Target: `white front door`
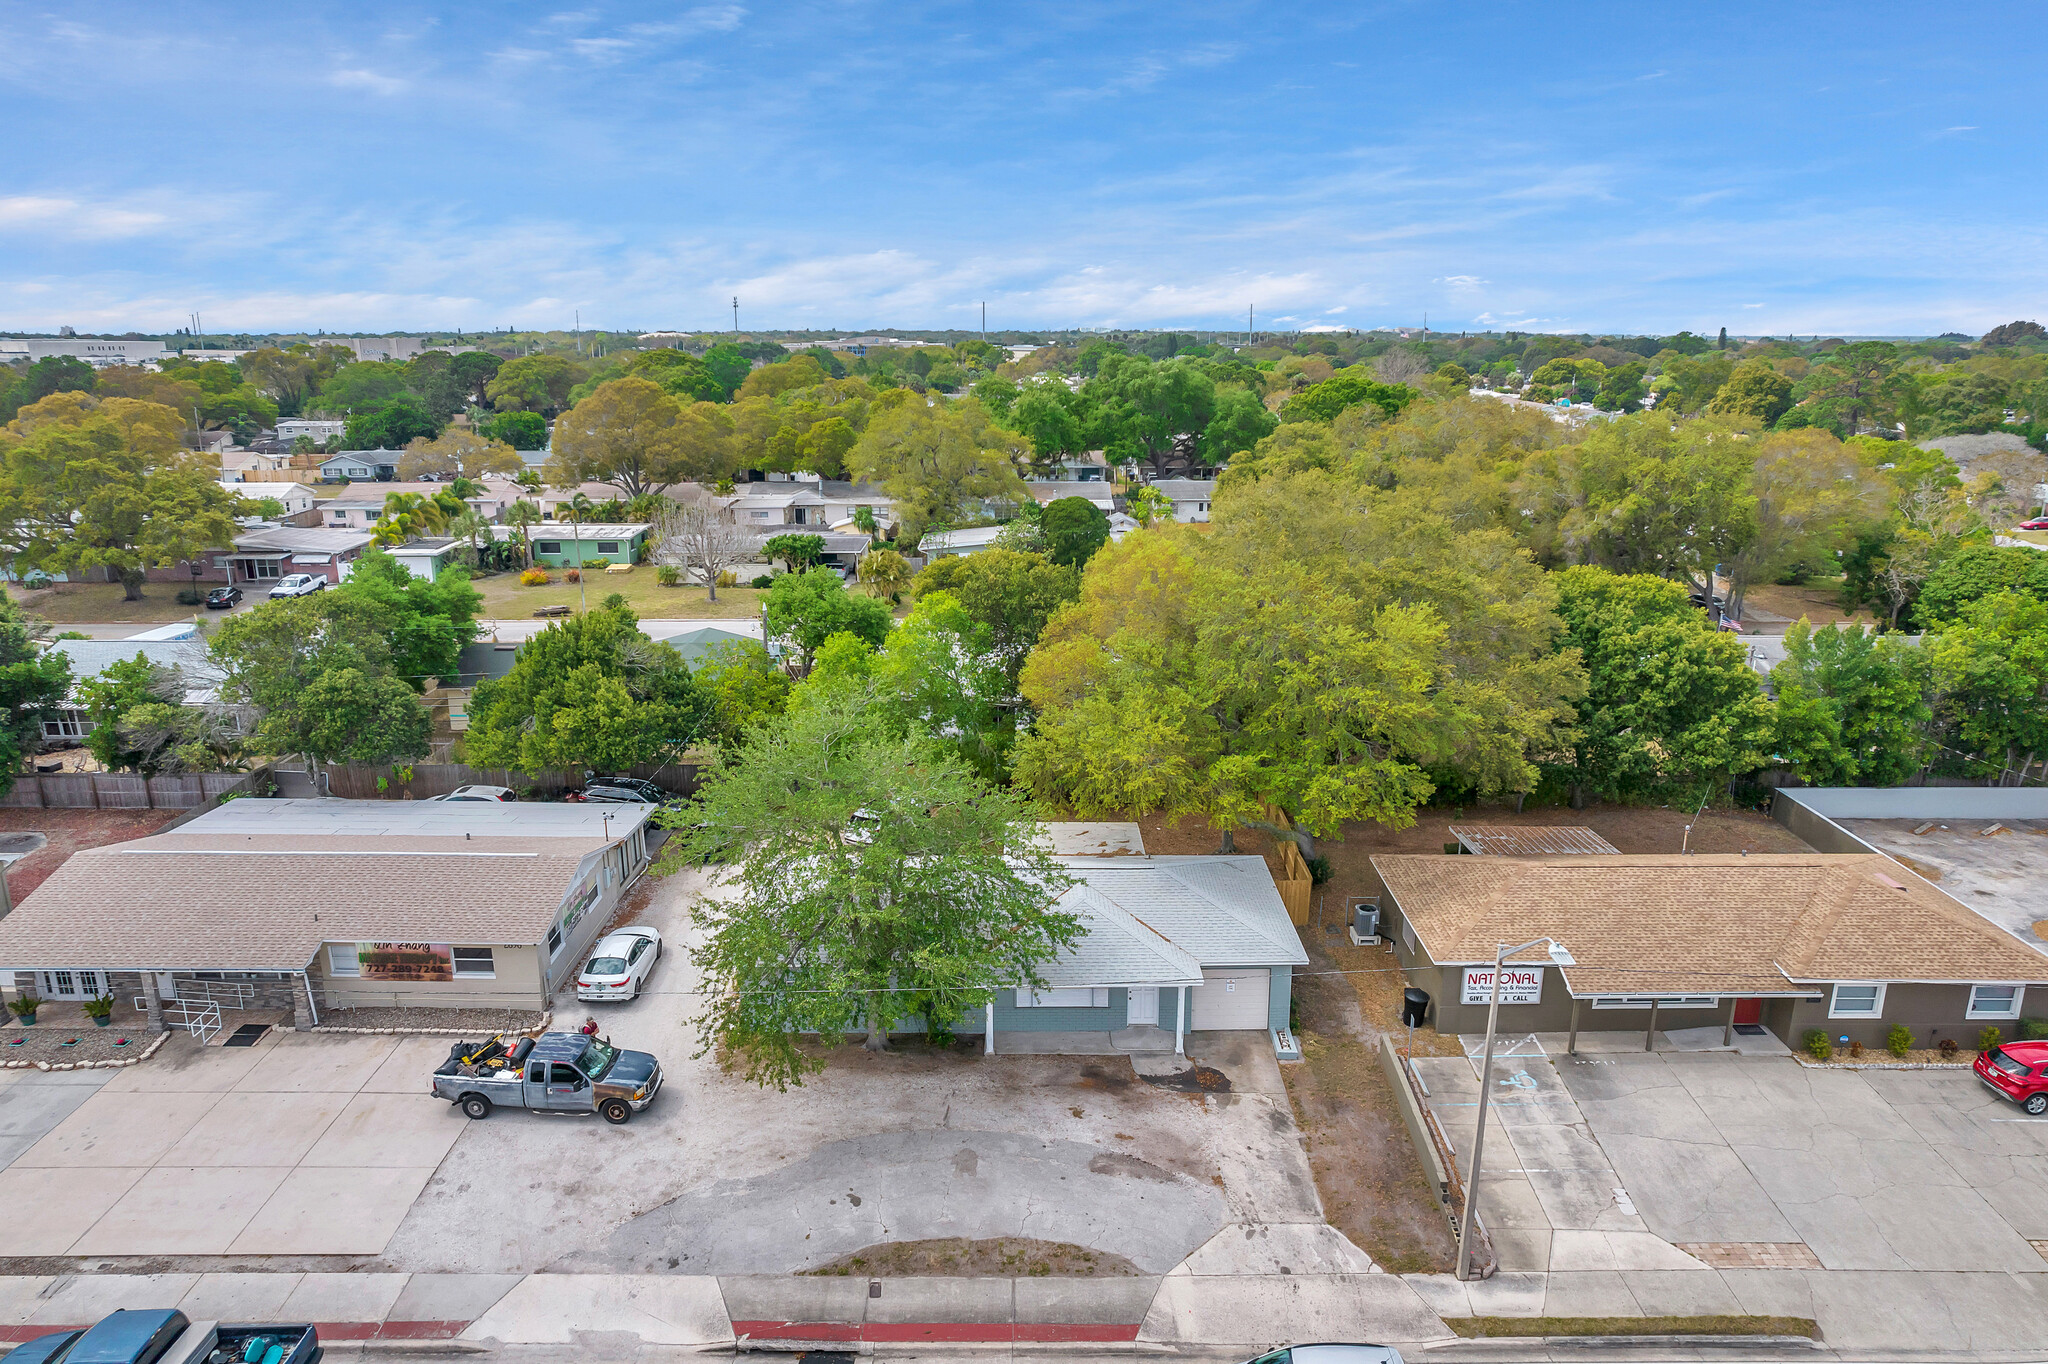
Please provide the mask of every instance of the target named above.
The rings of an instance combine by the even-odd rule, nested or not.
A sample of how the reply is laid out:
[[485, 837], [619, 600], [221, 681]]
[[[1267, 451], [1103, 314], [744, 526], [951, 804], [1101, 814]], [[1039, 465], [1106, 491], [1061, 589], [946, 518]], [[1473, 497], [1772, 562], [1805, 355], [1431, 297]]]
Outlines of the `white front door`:
[[106, 993], [106, 978], [103, 972], [79, 969], [64, 969], [39, 972], [38, 979], [42, 997], [55, 1000], [80, 1000], [99, 997]]
[[1132, 987], [1127, 990], [1127, 1025], [1158, 1025], [1158, 1000], [1159, 992], [1157, 987]]

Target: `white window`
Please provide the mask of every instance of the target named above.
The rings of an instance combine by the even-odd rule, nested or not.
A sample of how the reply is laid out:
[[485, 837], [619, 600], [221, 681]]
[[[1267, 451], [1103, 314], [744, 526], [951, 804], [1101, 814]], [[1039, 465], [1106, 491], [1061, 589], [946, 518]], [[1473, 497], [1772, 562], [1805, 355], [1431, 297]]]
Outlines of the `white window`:
[[360, 964], [356, 945], [352, 943], [328, 944], [328, 974], [333, 977], [356, 977], [360, 975]]
[[1829, 1018], [1876, 1018], [1881, 1016], [1886, 985], [1879, 983], [1837, 983], [1834, 988], [1829, 1009]]
[[2020, 1017], [2025, 987], [2014, 984], [1980, 984], [1972, 987], [1967, 1015], [1968, 1019], [1999, 1019]]
[[1015, 992], [1016, 1007], [1108, 1007], [1108, 988], [1082, 988], [1063, 988], [1034, 991], [1020, 989]]
[[1717, 1007], [1721, 1001], [1719, 997], [1710, 995], [1666, 995], [1660, 996], [1638, 995], [1640, 996], [1596, 997], [1591, 1002], [1591, 1007], [1598, 1009], [1648, 1009], [1654, 1004], [1661, 1009], [1694, 1009]]
[[462, 977], [495, 978], [493, 953], [493, 949], [486, 947], [458, 947], [452, 948], [454, 976]]

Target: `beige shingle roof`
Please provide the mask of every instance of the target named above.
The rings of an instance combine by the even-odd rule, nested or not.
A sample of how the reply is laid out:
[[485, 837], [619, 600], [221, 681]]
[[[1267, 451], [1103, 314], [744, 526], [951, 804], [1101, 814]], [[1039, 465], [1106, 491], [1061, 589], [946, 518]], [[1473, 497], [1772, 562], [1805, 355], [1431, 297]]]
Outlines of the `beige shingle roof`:
[[418, 941], [493, 946], [537, 943], [542, 939], [581, 862], [580, 850], [483, 849], [517, 840], [473, 840], [474, 851], [414, 851], [418, 839], [305, 838], [298, 843], [331, 845], [304, 851], [190, 851], [164, 846], [188, 841], [173, 835], [76, 853], [0, 924], [0, 968], [302, 970], [326, 941]]
[[1665, 993], [1793, 994], [1792, 983], [1843, 980], [1950, 982], [2048, 982], [2048, 957], [1996, 927], [1886, 857], [1814, 854], [1498, 858], [1382, 854], [1371, 861], [1431, 959], [1441, 964], [1490, 962], [1498, 945], [1547, 934], [1563, 943], [1579, 963], [1563, 973], [1574, 995]]

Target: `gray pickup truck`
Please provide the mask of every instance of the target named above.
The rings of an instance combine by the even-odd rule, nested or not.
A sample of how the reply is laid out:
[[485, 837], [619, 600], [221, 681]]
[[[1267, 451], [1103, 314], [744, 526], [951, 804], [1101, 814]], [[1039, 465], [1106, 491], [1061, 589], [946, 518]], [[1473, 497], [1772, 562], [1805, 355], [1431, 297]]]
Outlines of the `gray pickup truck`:
[[538, 1039], [522, 1038], [508, 1047], [500, 1039], [481, 1044], [458, 1044], [434, 1075], [431, 1093], [458, 1105], [470, 1119], [486, 1119], [495, 1107], [518, 1107], [554, 1113], [598, 1114], [612, 1124], [623, 1124], [651, 1103], [664, 1081], [661, 1066], [651, 1054], [614, 1048], [607, 1042], [578, 1033], [546, 1033]]

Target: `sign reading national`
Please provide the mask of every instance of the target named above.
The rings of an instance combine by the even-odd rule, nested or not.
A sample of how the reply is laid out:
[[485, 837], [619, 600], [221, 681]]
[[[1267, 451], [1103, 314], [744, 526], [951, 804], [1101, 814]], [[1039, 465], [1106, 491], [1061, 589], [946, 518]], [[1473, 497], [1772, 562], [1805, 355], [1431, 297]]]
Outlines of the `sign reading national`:
[[[1501, 969], [1500, 1004], [1540, 1004], [1545, 969], [1538, 966], [1508, 966]], [[1489, 1005], [1492, 998], [1494, 969], [1482, 966], [1464, 968], [1461, 1002], [1466, 1005]]]

